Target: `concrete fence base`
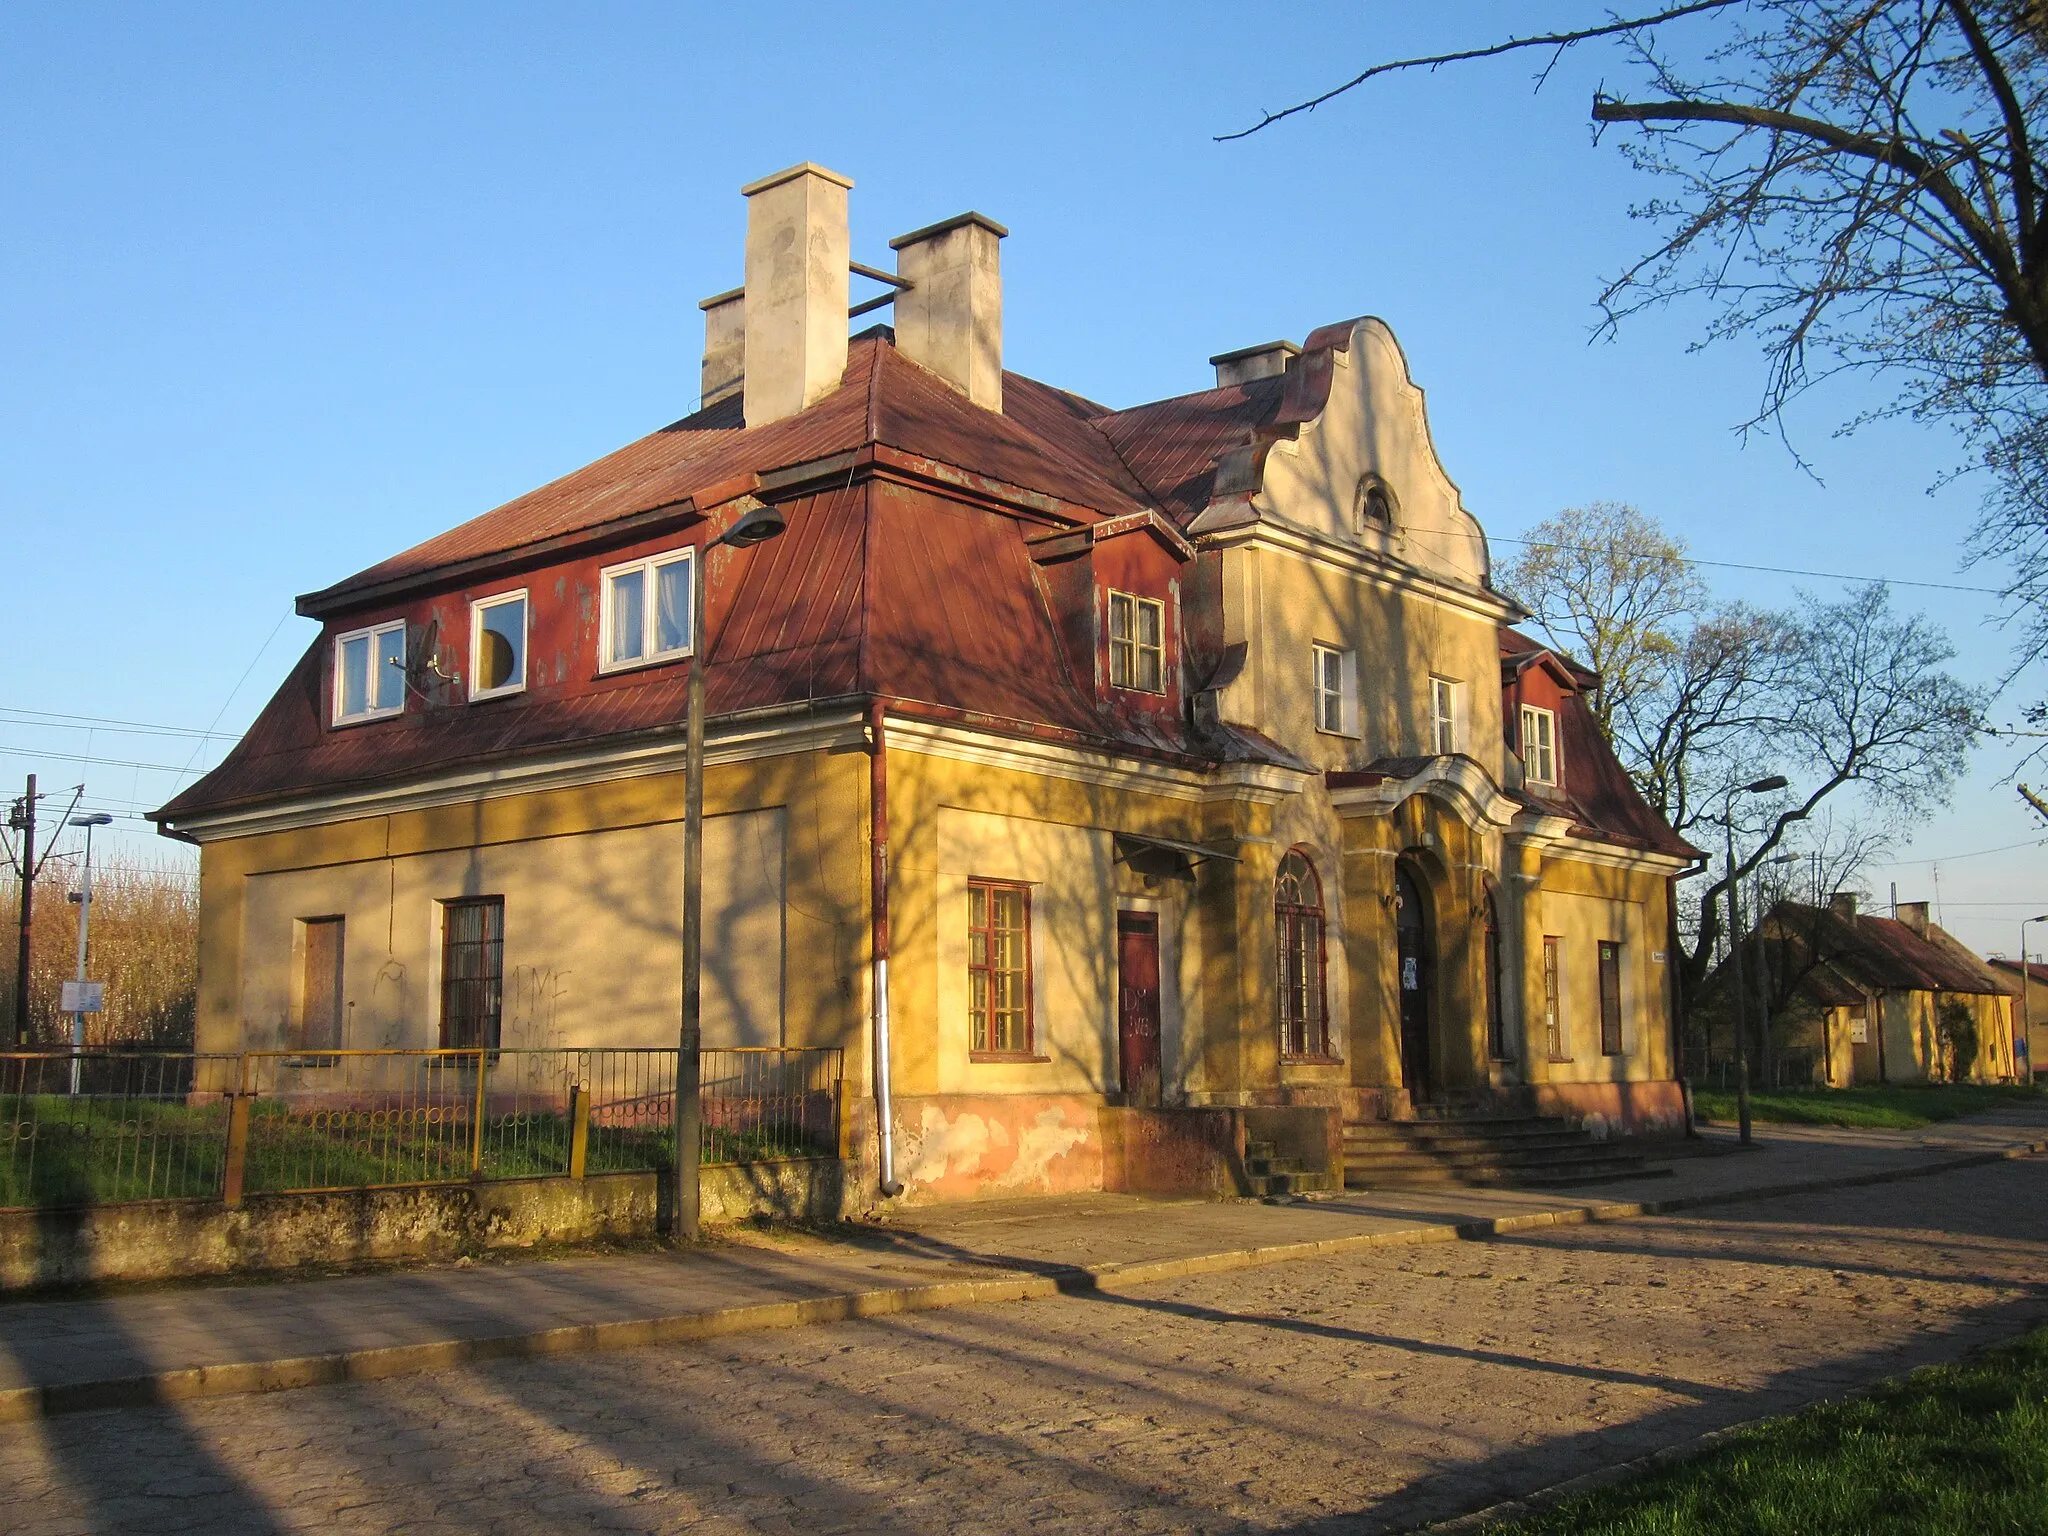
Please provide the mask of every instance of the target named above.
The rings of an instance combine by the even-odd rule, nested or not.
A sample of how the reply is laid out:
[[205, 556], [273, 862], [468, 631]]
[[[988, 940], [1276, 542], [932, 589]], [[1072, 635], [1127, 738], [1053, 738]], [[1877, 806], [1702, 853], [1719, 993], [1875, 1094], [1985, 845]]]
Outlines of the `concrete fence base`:
[[[456, 1257], [463, 1254], [550, 1244], [650, 1238], [665, 1228], [669, 1199], [666, 1179], [650, 1172], [306, 1194], [252, 1194], [233, 1210], [214, 1200], [130, 1202], [67, 1210], [0, 1212], [0, 1293], [85, 1284], [283, 1271], [307, 1266]], [[834, 1220], [842, 1211], [844, 1176], [838, 1160], [705, 1167], [702, 1173], [702, 1214], [706, 1222], [733, 1222], [759, 1215], [802, 1221]]]

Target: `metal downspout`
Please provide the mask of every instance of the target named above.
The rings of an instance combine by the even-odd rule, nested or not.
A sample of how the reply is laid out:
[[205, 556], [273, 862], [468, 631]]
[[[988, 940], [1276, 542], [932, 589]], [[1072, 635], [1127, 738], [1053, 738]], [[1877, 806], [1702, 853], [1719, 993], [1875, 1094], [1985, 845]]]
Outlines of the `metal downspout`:
[[888, 845], [886, 751], [883, 704], [877, 699], [870, 706], [871, 746], [871, 830], [872, 864], [871, 882], [873, 1033], [875, 1099], [878, 1124], [879, 1188], [883, 1197], [896, 1198], [904, 1188], [894, 1174], [888, 974], [890, 947], [888, 888]]

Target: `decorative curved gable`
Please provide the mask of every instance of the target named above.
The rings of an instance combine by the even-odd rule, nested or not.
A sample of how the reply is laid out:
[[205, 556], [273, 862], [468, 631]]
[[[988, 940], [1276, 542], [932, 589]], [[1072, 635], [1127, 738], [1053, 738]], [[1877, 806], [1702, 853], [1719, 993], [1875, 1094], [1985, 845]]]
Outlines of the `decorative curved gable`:
[[[1259, 431], [1257, 441], [1233, 453], [1218, 468], [1214, 502], [1189, 529], [1197, 535], [1256, 520], [1280, 522], [1469, 588], [1485, 588], [1491, 569], [1485, 534], [1441, 464], [1429, 430], [1423, 391], [1412, 381], [1405, 356], [1386, 323], [1371, 316], [1318, 328], [1288, 371], [1286, 396], [1273, 421]], [[1383, 525], [1362, 514], [1363, 492], [1376, 485], [1391, 503], [1391, 519]]]

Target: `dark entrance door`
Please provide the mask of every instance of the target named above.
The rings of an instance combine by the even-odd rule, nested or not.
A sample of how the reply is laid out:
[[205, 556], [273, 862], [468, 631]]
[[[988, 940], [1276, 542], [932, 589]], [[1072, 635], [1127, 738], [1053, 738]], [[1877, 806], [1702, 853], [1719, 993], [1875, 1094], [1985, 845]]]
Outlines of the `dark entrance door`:
[[1396, 935], [1402, 1069], [1404, 1082], [1415, 1102], [1426, 1100], [1433, 1094], [1430, 1054], [1430, 997], [1433, 965], [1430, 951], [1428, 925], [1421, 887], [1407, 867], [1397, 865]]
[[1118, 995], [1120, 1084], [1126, 1105], [1157, 1108], [1161, 1095], [1160, 1035], [1160, 991], [1158, 925], [1156, 914], [1126, 911], [1118, 913], [1119, 991]]

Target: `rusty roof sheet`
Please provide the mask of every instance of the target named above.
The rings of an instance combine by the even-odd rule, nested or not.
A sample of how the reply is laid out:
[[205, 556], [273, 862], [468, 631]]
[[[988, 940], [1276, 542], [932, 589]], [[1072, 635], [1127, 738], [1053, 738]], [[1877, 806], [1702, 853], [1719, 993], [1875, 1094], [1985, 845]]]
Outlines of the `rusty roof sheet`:
[[1230, 451], [1252, 445], [1260, 429], [1271, 426], [1279, 415], [1287, 387], [1283, 376], [1181, 396], [1102, 416], [1095, 424], [1163, 512], [1184, 527], [1210, 503], [1217, 461]]
[[368, 593], [409, 578], [429, 578], [439, 569], [577, 534], [595, 534], [634, 515], [676, 504], [741, 477], [806, 464], [877, 443], [1106, 515], [1123, 515], [1148, 506], [1143, 489], [1079, 415], [1092, 404], [1014, 375], [1006, 375], [1006, 410], [1000, 415], [972, 404], [941, 379], [897, 353], [886, 327], [852, 338], [841, 386], [805, 412], [765, 426], [744, 428], [739, 397], [730, 397], [301, 600], [311, 612], [343, 607], [352, 593]]
[[2008, 988], [1952, 936], [1931, 923], [1926, 937], [1896, 919], [1859, 914], [1851, 919], [1829, 908], [1786, 901], [1774, 905], [1766, 922], [1779, 937], [1807, 948], [1848, 981], [1870, 989], [1956, 992], [1970, 994], [2004, 994]]

